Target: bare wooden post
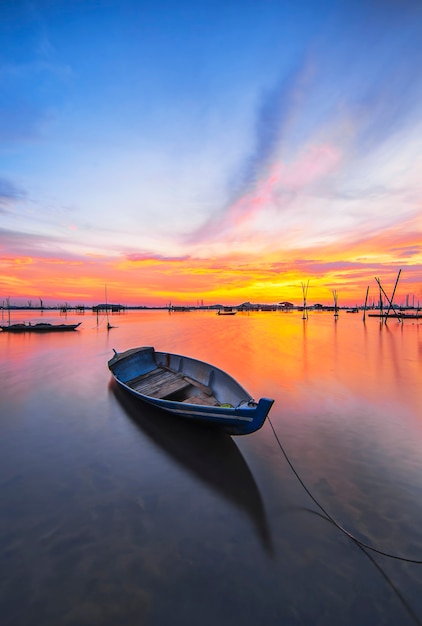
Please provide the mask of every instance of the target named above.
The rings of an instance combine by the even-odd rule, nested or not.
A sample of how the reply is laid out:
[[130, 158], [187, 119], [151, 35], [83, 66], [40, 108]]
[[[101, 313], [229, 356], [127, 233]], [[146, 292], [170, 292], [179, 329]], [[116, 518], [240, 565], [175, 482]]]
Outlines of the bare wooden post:
[[308, 317], [307, 306], [307, 295], [309, 284], [309, 278], [306, 284], [302, 282], [303, 302], [303, 314], [302, 319], [307, 321]]
[[398, 273], [393, 291], [391, 298], [391, 301], [389, 301], [389, 307], [387, 311], [385, 319], [385, 324], [387, 321], [387, 319], [390, 311], [393, 306], [393, 302], [397, 286], [401, 272], [401, 268]]
[[[387, 300], [389, 304], [389, 310], [392, 308], [393, 302], [387, 295], [384, 290], [382, 286], [379, 278], [375, 278], [379, 286], [380, 290], [380, 296], [381, 298], [381, 293], [384, 295]], [[400, 322], [404, 321], [398, 316], [397, 316]], [[388, 315], [389, 314], [386, 314], [386, 319]], [[397, 286], [397, 282], [396, 280], [396, 284]], [[394, 291], [393, 294], [394, 296]]]
[[380, 281], [381, 280], [377, 277], [375, 277], [375, 279], [379, 287], [379, 302], [380, 318], [380, 322], [383, 322], [383, 303], [382, 296], [383, 292], [385, 294], [384, 289], [383, 291]]
[[107, 326], [107, 331], [115, 327], [111, 325], [109, 319], [109, 315], [108, 311], [109, 307], [108, 305], [107, 290], [107, 285], [105, 285], [105, 300], [106, 300], [105, 304], [106, 308]]
[[339, 313], [338, 312], [338, 293], [335, 289], [331, 292], [333, 293], [334, 303], [334, 317], [337, 318], [338, 318]]
[[368, 284], [367, 288], [365, 300], [364, 307], [363, 320], [365, 323], [366, 318], [366, 314], [367, 304], [369, 292], [369, 286]]

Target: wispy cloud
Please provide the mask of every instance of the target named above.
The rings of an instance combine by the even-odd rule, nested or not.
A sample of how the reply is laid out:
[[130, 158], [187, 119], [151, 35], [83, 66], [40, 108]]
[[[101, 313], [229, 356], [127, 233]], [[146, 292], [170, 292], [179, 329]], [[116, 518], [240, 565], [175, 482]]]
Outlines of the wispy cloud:
[[284, 71], [275, 85], [263, 93], [256, 110], [251, 142], [251, 150], [237, 166], [237, 171], [232, 174], [229, 192], [229, 201], [225, 206], [215, 209], [206, 222], [198, 229], [186, 238], [187, 242], [211, 238], [218, 233], [219, 229], [225, 230], [233, 221], [235, 226], [240, 218], [244, 222], [258, 205], [262, 207], [270, 198], [271, 190], [278, 177], [276, 162], [282, 157], [284, 132], [295, 116], [298, 103], [304, 96], [303, 92], [309, 70], [305, 61], [302, 59], [289, 69]]
[[4, 178], [0, 177], [0, 213], [10, 209], [14, 203], [25, 198], [26, 196], [26, 192], [18, 187], [10, 181]]
[[189, 255], [175, 256], [168, 256], [151, 252], [140, 252], [138, 253], [128, 253], [125, 257], [128, 261], [133, 263], [161, 261], [171, 262], [174, 261], [182, 262], [187, 261], [191, 258]]
[[189, 236], [189, 241], [196, 243], [210, 241], [233, 232], [240, 236], [239, 228], [249, 224], [251, 229], [260, 230], [259, 221], [261, 217], [266, 223], [261, 225], [267, 233], [268, 220], [271, 220], [271, 213], [278, 213], [283, 212], [300, 196], [311, 196], [315, 187], [321, 184], [323, 180], [333, 172], [340, 162], [341, 154], [334, 146], [326, 144], [308, 146], [299, 154], [295, 160], [288, 162], [279, 161], [274, 163], [268, 173], [255, 182], [253, 190], [241, 196], [234, 202], [228, 206], [222, 215], [213, 216], [198, 230]]
[[269, 89], [263, 94], [256, 113], [252, 151], [246, 156], [244, 161], [239, 167], [237, 178], [234, 182], [234, 189], [237, 195], [242, 195], [257, 183], [268, 168], [272, 168], [273, 161], [283, 153], [284, 130], [293, 123], [299, 106], [305, 95], [307, 82], [310, 71], [306, 60], [301, 59], [285, 73], [284, 72], [272, 89]]
[[66, 238], [61, 238], [57, 236], [44, 235], [15, 230], [0, 228], [0, 261], [7, 259], [12, 260], [31, 257], [38, 259], [43, 259], [54, 258], [61, 259], [64, 263], [70, 260], [81, 260], [86, 255], [78, 254], [68, 249], [68, 243]]

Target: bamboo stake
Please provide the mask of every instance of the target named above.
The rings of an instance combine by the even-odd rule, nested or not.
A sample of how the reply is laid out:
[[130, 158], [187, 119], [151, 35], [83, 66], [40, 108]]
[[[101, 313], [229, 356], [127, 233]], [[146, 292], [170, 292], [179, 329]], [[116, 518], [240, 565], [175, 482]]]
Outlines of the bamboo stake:
[[398, 273], [393, 291], [391, 298], [391, 302], [389, 303], [389, 307], [387, 311], [385, 319], [385, 324], [387, 321], [387, 319], [390, 311], [393, 306], [393, 302], [397, 286], [401, 272], [401, 268]]
[[334, 303], [334, 317], [337, 318], [339, 314], [338, 311], [338, 294], [336, 290], [333, 290], [332, 293], [333, 293]]
[[[385, 297], [390, 305], [390, 309], [392, 305], [392, 302], [385, 292], [380, 282], [380, 280], [379, 278], [375, 278], [378, 284], [380, 289], [380, 294], [382, 291], [382, 293]], [[399, 321], [403, 321], [398, 315], [397, 317]]]
[[382, 324], [383, 320], [383, 301], [382, 294], [384, 293], [386, 297], [387, 297], [381, 285], [379, 278], [375, 280], [377, 280], [379, 287], [379, 291], [380, 311], [380, 315], [381, 313], [380, 321]]
[[307, 295], [309, 284], [309, 278], [306, 284], [302, 282], [303, 302], [303, 314], [302, 319], [307, 321], [308, 317], [307, 306]]
[[366, 314], [367, 304], [369, 292], [369, 286], [368, 284], [366, 294], [364, 308], [363, 319], [364, 323], [366, 319]]
[[109, 330], [114, 327], [110, 324], [109, 317], [108, 308], [107, 289], [107, 285], [105, 285], [105, 301], [107, 322], [107, 330]]

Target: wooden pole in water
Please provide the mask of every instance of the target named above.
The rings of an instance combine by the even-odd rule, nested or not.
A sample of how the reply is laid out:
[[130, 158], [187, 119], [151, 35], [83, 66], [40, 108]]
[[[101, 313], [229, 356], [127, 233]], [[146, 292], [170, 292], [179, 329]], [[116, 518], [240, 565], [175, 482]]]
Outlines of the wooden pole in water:
[[367, 304], [369, 292], [369, 286], [368, 284], [367, 288], [365, 300], [364, 307], [363, 318], [364, 323], [366, 319], [366, 314]]
[[390, 311], [393, 306], [393, 302], [397, 286], [401, 272], [401, 268], [398, 273], [393, 291], [391, 298], [391, 300], [389, 303], [389, 307], [387, 311], [385, 319], [385, 324], [387, 321], [387, 319]]
[[[392, 302], [385, 292], [380, 282], [380, 280], [379, 278], [375, 278], [379, 286], [380, 290], [380, 295], [382, 291], [383, 296], [384, 295], [388, 302], [390, 306], [391, 309], [392, 305]], [[403, 321], [400, 317], [396, 315], [399, 321]]]
[[338, 294], [336, 290], [333, 290], [332, 293], [333, 293], [334, 303], [334, 317], [337, 318], [339, 314], [338, 311]]
[[308, 317], [307, 306], [307, 295], [309, 283], [309, 278], [306, 284], [302, 282], [303, 302], [303, 314], [302, 319], [307, 321]]
[[381, 286], [380, 279], [376, 277], [375, 278], [376, 282], [378, 283], [379, 289], [379, 303], [380, 317], [381, 323], [383, 320], [383, 305], [382, 294], [383, 292], [385, 296], [385, 293]]
[[113, 328], [109, 321], [108, 307], [107, 290], [107, 285], [105, 285], [105, 301], [107, 322], [107, 330]]

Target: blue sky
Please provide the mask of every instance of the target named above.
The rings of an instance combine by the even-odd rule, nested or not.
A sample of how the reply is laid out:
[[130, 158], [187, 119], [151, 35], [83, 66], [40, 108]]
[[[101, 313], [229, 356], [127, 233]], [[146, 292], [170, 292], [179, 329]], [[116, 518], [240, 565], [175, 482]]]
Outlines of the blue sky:
[[[132, 281], [137, 282], [140, 261], [158, 261], [150, 287], [165, 293], [164, 277], [172, 278], [172, 262], [180, 260], [205, 272], [217, 291], [222, 274], [208, 275], [211, 263], [233, 270], [250, 261], [265, 274], [274, 262], [286, 261], [291, 274], [305, 264], [309, 275], [327, 261], [339, 264], [337, 277], [317, 273], [314, 278], [329, 285], [334, 278], [346, 285], [374, 271], [371, 264], [383, 264], [389, 273], [406, 262], [408, 279], [415, 290], [422, 263], [420, 240], [421, 216], [422, 99], [422, 3], [413, 1], [213, 1], [36, 1], [3, 1], [0, 6], [0, 257], [0, 293], [25, 294], [38, 274], [46, 281], [46, 262], [54, 274], [61, 260], [79, 264], [81, 275], [63, 276], [72, 298], [78, 293], [70, 288], [72, 280], [94, 283], [128, 262], [134, 262]], [[355, 264], [354, 275], [341, 274], [343, 262]], [[116, 290], [129, 275], [112, 274]]]

